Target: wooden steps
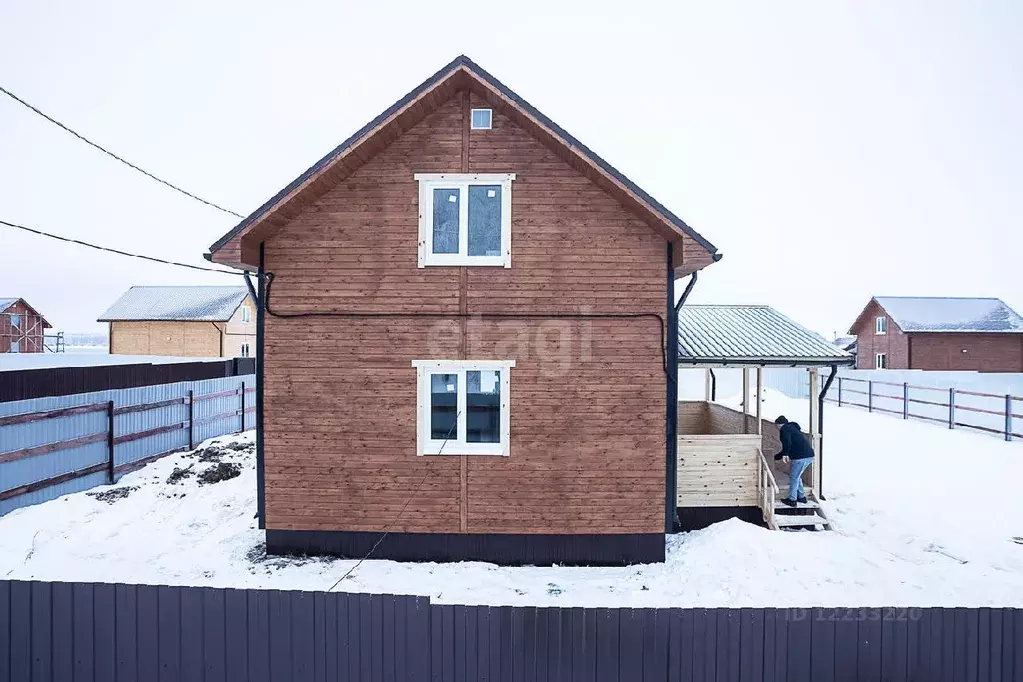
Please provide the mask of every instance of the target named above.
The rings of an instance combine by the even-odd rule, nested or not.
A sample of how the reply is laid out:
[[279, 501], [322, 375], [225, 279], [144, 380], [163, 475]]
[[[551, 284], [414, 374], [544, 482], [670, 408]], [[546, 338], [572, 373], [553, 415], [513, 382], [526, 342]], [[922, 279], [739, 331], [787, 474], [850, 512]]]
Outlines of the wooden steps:
[[786, 528], [812, 526], [823, 526], [826, 530], [830, 528], [830, 524], [826, 518], [815, 514], [777, 514], [774, 518], [775, 523], [781, 528]]
[[805, 503], [797, 503], [795, 507], [789, 506], [778, 499], [776, 499], [774, 508], [775, 512], [792, 510], [795, 509], [819, 509], [820, 505], [814, 500], [809, 500]]

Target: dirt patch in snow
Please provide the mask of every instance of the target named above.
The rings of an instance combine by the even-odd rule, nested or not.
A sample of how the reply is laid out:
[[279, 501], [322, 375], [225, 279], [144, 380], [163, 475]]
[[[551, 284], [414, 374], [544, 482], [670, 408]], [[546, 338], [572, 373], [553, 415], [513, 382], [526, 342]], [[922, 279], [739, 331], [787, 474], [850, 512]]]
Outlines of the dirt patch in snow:
[[255, 444], [251, 442], [229, 442], [225, 444], [215, 442], [204, 448], [200, 448], [185, 456], [192, 458], [197, 458], [199, 462], [213, 462], [218, 463], [222, 461], [224, 457], [236, 454], [251, 454], [255, 448]]
[[98, 492], [90, 492], [86, 494], [92, 497], [99, 501], [111, 504], [119, 500], [126, 498], [134, 491], [139, 488], [136, 486], [127, 486]]
[[216, 483], [232, 479], [238, 477], [241, 473], [241, 469], [238, 464], [231, 462], [219, 462], [219, 463], [206, 469], [199, 474], [197, 478], [200, 485], [204, 485]]
[[191, 477], [193, 474], [191, 466], [185, 468], [175, 467], [171, 474], [168, 477], [166, 483], [172, 485], [177, 484], [187, 478]]

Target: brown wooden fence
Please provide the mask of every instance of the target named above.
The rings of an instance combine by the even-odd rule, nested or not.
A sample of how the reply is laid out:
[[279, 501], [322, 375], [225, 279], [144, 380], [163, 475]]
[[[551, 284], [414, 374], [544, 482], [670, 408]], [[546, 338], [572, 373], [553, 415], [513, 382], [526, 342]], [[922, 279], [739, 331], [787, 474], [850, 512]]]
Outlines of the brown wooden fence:
[[[966, 428], [1001, 436], [1007, 441], [1023, 437], [1023, 397], [1006, 394], [1002, 395], [954, 388], [942, 388], [838, 376], [835, 387], [826, 400], [839, 406], [852, 406], [864, 408], [871, 412], [887, 413], [907, 419], [918, 419], [945, 425], [950, 429]], [[988, 419], [988, 425], [969, 421], [971, 415], [989, 415], [999, 418], [1000, 428], [995, 428]], [[974, 398], [973, 404], [964, 404], [963, 396]]]
[[258, 682], [391, 681], [687, 682], [691, 680], [810, 682], [837, 680], [1011, 680], [1023, 680], [1023, 610], [992, 608], [601, 609], [435, 605], [426, 597], [337, 593], [101, 584], [1, 581], [0, 586], [0, 682], [222, 682], [242, 680]]

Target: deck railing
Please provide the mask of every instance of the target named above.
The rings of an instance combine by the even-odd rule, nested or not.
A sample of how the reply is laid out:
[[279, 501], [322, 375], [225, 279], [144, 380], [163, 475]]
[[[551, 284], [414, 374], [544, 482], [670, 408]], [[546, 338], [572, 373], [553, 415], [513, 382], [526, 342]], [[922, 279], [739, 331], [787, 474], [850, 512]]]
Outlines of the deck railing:
[[779, 489], [772, 470], [760, 447], [758, 449], [758, 471], [759, 499], [764, 521], [769, 528], [776, 530], [777, 528], [774, 518], [774, 511], [776, 498], [779, 493]]
[[[934, 387], [839, 376], [836, 381], [837, 387], [830, 392], [825, 401], [841, 406], [852, 406], [864, 408], [871, 412], [879, 412], [900, 416], [904, 419], [918, 419], [946, 425], [949, 429], [966, 428], [1001, 436], [1007, 441], [1023, 437], [1013, 420], [1023, 420], [1023, 397], [1006, 394], [1002, 395], [947, 387]], [[966, 422], [967, 417], [987, 423]]]

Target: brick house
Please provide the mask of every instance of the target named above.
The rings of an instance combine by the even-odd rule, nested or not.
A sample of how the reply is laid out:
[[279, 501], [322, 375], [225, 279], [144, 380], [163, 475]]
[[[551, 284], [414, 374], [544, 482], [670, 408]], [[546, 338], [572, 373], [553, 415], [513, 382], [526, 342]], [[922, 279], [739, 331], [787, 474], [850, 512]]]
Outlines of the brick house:
[[44, 330], [51, 327], [50, 323], [37, 311], [22, 298], [0, 298], [0, 353], [44, 353]]
[[873, 297], [851, 326], [850, 333], [857, 337], [857, 369], [911, 369], [945, 371], [1023, 372], [1023, 318], [998, 298], [884, 297]]
[[675, 281], [714, 263], [720, 256], [712, 244], [568, 133], [466, 57], [458, 57], [366, 125], [211, 246], [210, 260], [258, 273], [257, 413], [257, 510], [269, 553], [325, 553], [381, 558], [439, 560], [479, 559], [509, 563], [623, 563], [664, 560], [664, 530], [672, 528], [675, 505], [673, 466], [677, 415], [670, 368], [676, 363]]

